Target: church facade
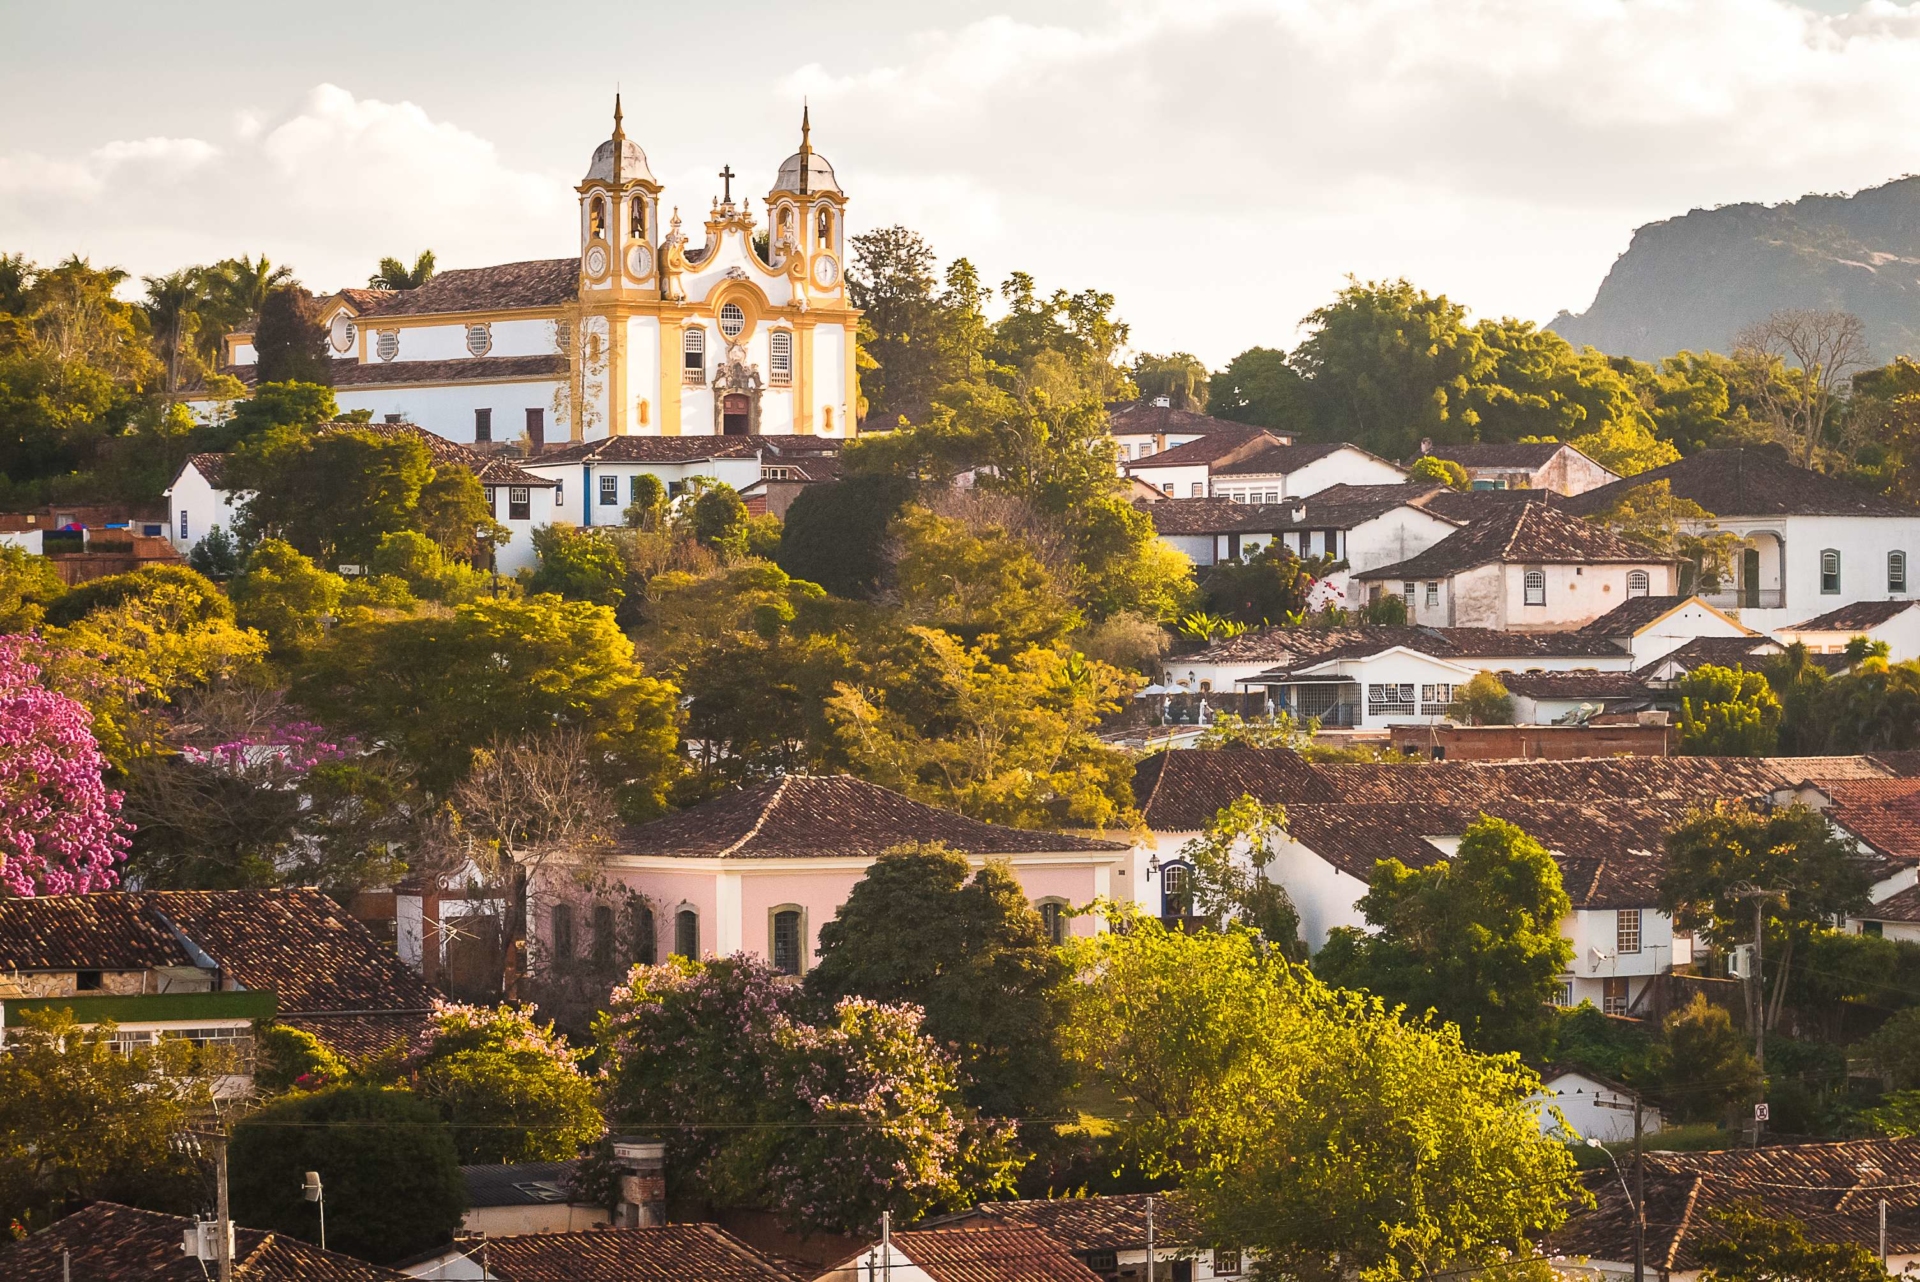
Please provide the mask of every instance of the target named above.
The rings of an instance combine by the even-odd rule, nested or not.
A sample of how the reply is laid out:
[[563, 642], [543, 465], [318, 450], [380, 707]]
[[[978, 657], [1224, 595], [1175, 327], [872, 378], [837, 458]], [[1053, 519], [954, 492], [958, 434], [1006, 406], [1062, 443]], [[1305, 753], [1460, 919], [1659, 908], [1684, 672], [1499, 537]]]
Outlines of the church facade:
[[[709, 208], [702, 245], [692, 247], [679, 210], [669, 205], [641, 147], [626, 136], [617, 97], [613, 133], [596, 151], [578, 190], [578, 253], [571, 257], [442, 272], [420, 287], [402, 292], [346, 289], [324, 300], [321, 316], [332, 357], [336, 398], [343, 411], [368, 410], [376, 420], [411, 422], [462, 444], [518, 441], [530, 448], [622, 436], [783, 435], [851, 436], [857, 429], [856, 324], [845, 287], [846, 199], [831, 165], [811, 148], [809, 119], [803, 114], [800, 149], [781, 165], [764, 202], [764, 226], [745, 198], [735, 204], [731, 166], [720, 171], [725, 191]], [[255, 358], [251, 333], [226, 337], [227, 370], [246, 379]], [[221, 407], [201, 401], [193, 408], [210, 415]]]

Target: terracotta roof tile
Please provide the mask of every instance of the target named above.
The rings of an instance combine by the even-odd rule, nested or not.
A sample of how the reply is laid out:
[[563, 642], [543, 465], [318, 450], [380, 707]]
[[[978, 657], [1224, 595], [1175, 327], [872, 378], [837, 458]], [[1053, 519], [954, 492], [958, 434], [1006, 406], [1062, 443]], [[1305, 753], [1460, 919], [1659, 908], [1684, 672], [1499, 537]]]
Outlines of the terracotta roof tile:
[[540, 464], [582, 462], [690, 462], [721, 458], [750, 458], [759, 453], [758, 438], [718, 436], [649, 436], [627, 435], [592, 441], [562, 443], [544, 448], [529, 461]]
[[1592, 698], [1609, 699], [1645, 698], [1653, 693], [1643, 678], [1631, 672], [1608, 672], [1584, 669], [1564, 672], [1522, 672], [1497, 674], [1501, 683], [1511, 694], [1538, 699]]
[[1664, 563], [1670, 559], [1621, 538], [1597, 524], [1568, 515], [1543, 501], [1509, 505], [1486, 515], [1404, 562], [1354, 574], [1358, 580], [1442, 578], [1487, 563], [1527, 564]]
[[936, 1282], [1094, 1282], [1099, 1277], [1050, 1235], [1036, 1228], [1012, 1224], [980, 1225], [969, 1223], [943, 1228], [903, 1231], [892, 1236], [897, 1250]]
[[1134, 1194], [1063, 1197], [984, 1203], [964, 1218], [980, 1218], [1037, 1228], [1075, 1253], [1144, 1249], [1147, 1241], [1148, 1201], [1152, 1200], [1156, 1246], [1200, 1246], [1203, 1231], [1197, 1216], [1177, 1192], [1170, 1194]]
[[1678, 664], [1685, 672], [1704, 665], [1729, 667], [1740, 666], [1755, 671], [1760, 662], [1784, 649], [1779, 642], [1765, 635], [1729, 637], [1694, 637], [1674, 650], [1643, 666], [1643, 671], [1669, 663]]
[[790, 775], [723, 795], [667, 817], [625, 829], [614, 846], [618, 853], [712, 858], [871, 857], [911, 842], [939, 842], [960, 853], [990, 855], [1054, 852], [1120, 852], [1130, 847], [1125, 843], [995, 825], [921, 803], [892, 790], [845, 775], [815, 776]]
[[1920, 603], [1911, 599], [1855, 602], [1784, 629], [1789, 632], [1808, 631], [1865, 632], [1889, 621]]
[[226, 456], [220, 453], [209, 453], [203, 452], [190, 455], [186, 462], [196, 468], [205, 479], [209, 485], [216, 489], [222, 488], [222, 481]]
[[[22, 1240], [0, 1247], [0, 1276], [11, 1282], [63, 1282], [63, 1252], [68, 1252], [72, 1282], [205, 1282], [210, 1272], [182, 1253], [182, 1237], [192, 1220], [107, 1202], [97, 1202]], [[235, 1228], [235, 1282], [402, 1282], [406, 1275], [321, 1248], [287, 1236], [245, 1228]]]
[[1652, 595], [1628, 599], [1610, 611], [1582, 626], [1581, 631], [1616, 637], [1630, 637], [1693, 598], [1679, 595]]
[[1835, 802], [1832, 812], [1837, 821], [1891, 859], [1899, 861], [1920, 861], [1920, 778], [1889, 778], [1885, 779], [1849, 781], [1829, 785], [1826, 790]]
[[[565, 378], [568, 371], [568, 358], [561, 354], [470, 357], [434, 360], [397, 360], [390, 362], [337, 359], [330, 364], [331, 386], [356, 388], [448, 383], [551, 379]], [[257, 365], [223, 366], [219, 372], [237, 379], [247, 387], [257, 385]]]
[[793, 1282], [788, 1273], [761, 1254], [713, 1224], [695, 1223], [643, 1228], [598, 1229], [590, 1231], [489, 1237], [485, 1242], [487, 1268], [498, 1282]]
[[1336, 787], [1303, 758], [1289, 749], [1221, 748], [1205, 750], [1172, 750], [1145, 757], [1135, 768], [1132, 791], [1149, 828], [1159, 831], [1196, 831], [1213, 819], [1219, 810], [1246, 794], [1266, 803], [1311, 800], [1333, 802], [1341, 799]]
[[1630, 491], [1665, 479], [1674, 497], [1694, 501], [1711, 514], [1722, 517], [1776, 515], [1920, 516], [1919, 511], [1843, 478], [1794, 466], [1779, 450], [1769, 448], [1702, 450], [1677, 461], [1563, 500], [1567, 510], [1583, 517], [1610, 509]]
[[1873, 761], [1882, 764], [1888, 773], [1903, 778], [1920, 777], [1920, 748], [1911, 750], [1889, 750], [1873, 754]]
[[1312, 442], [1288, 445], [1275, 445], [1260, 449], [1213, 469], [1215, 476], [1253, 475], [1286, 475], [1348, 448], [1377, 459], [1359, 447], [1336, 442]]
[[472, 311], [554, 307], [577, 300], [580, 262], [574, 257], [508, 263], [480, 268], [443, 270], [419, 288], [394, 293], [362, 315], [367, 322], [396, 317]]
[[1200, 465], [1213, 466], [1266, 445], [1278, 447], [1284, 444], [1283, 438], [1268, 432], [1264, 429], [1229, 423], [1199, 438], [1146, 457], [1124, 462], [1128, 471], [1161, 467]]
[[[1249, 430], [1265, 431], [1269, 430], [1252, 425], [1159, 405], [1146, 398], [1133, 401], [1110, 403], [1107, 407], [1113, 434], [1136, 434], [1243, 433]], [[1287, 440], [1287, 433], [1275, 432], [1277, 436]]]
[[102, 893], [30, 898], [0, 898], [0, 971], [60, 971], [78, 969], [143, 970], [151, 967], [192, 966], [191, 956], [159, 917], [148, 911], [143, 899], [131, 894]]
[[1558, 657], [1625, 658], [1626, 652], [1609, 637], [1581, 632], [1505, 632], [1491, 629], [1406, 626], [1364, 626], [1343, 628], [1281, 627], [1259, 629], [1225, 640], [1196, 653], [1173, 656], [1166, 661], [1170, 668], [1182, 663], [1267, 662], [1289, 669], [1345, 658], [1363, 657], [1399, 647], [1449, 660]]
[[1468, 442], [1464, 443], [1434, 443], [1428, 452], [1434, 457], [1453, 461], [1466, 468], [1495, 468], [1536, 470], [1548, 464], [1561, 450], [1573, 448], [1561, 442]]

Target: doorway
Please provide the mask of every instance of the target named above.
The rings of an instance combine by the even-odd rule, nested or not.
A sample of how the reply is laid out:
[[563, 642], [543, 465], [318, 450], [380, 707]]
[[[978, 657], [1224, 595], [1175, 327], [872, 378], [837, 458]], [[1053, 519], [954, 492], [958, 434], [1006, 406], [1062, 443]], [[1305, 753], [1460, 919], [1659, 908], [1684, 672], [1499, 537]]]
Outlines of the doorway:
[[733, 436], [750, 434], [750, 399], [747, 395], [735, 393], [725, 395], [723, 400], [722, 415], [722, 435]]
[[1742, 550], [1741, 563], [1741, 599], [1743, 607], [1757, 609], [1760, 605], [1760, 586], [1761, 576], [1759, 551], [1753, 547]]

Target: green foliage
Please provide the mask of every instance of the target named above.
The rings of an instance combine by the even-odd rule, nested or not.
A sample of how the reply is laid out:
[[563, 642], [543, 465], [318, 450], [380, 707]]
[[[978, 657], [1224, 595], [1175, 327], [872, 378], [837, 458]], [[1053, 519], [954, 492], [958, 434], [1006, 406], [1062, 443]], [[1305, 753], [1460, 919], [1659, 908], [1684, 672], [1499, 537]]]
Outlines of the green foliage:
[[1008, 866], [991, 863], [971, 874], [967, 857], [935, 846], [891, 850], [872, 863], [832, 919], [820, 928], [820, 957], [805, 978], [808, 992], [831, 1003], [849, 995], [922, 1008], [926, 1035], [957, 1053], [967, 1103], [982, 1116], [1016, 1118], [1056, 1115], [1072, 1076], [1063, 1058], [1058, 1029], [1065, 1011], [1067, 970]]
[[435, 1011], [427, 1047], [407, 1064], [409, 1084], [415, 1094], [433, 1104], [450, 1125], [461, 1164], [571, 1160], [605, 1133], [606, 1127], [597, 1109], [595, 1084], [578, 1066], [585, 1052], [569, 1049], [550, 1024], [537, 1023], [531, 1007], [502, 1006], [496, 1009], [444, 1004]]
[[1920, 1006], [1908, 1006], [1891, 1017], [1857, 1048], [1868, 1063], [1886, 1078], [1892, 1090], [1899, 1092], [1920, 1091]]
[[1574, 1164], [1565, 1146], [1541, 1134], [1530, 1097], [1539, 1080], [1510, 1057], [1487, 1057], [1464, 1047], [1455, 1028], [1404, 1021], [1358, 994], [1333, 992], [1243, 931], [1186, 935], [1145, 919], [1075, 944], [1080, 974], [1068, 1043], [1091, 1080], [1121, 1103], [1116, 1136], [1151, 1171], [1181, 1181], [1211, 1240], [1240, 1243], [1279, 1273], [1301, 1278], [1397, 1279], [1476, 1269], [1530, 1253], [1533, 1237], [1558, 1225], [1575, 1193]]
[[693, 539], [729, 560], [739, 559], [747, 555], [749, 518], [745, 503], [731, 486], [721, 482], [703, 482], [700, 477], [690, 484], [690, 494], [682, 503], [678, 518]]
[[1703, 1282], [1802, 1282], [1814, 1278], [1825, 1282], [1878, 1282], [1889, 1276], [1875, 1252], [1855, 1242], [1813, 1242], [1806, 1235], [1805, 1226], [1792, 1216], [1783, 1215], [1756, 1199], [1718, 1211], [1712, 1214], [1712, 1231], [1702, 1234], [1695, 1251], [1702, 1268], [1699, 1275]]
[[1251, 625], [1280, 623], [1303, 612], [1316, 575], [1277, 539], [1257, 551], [1243, 554], [1240, 559], [1218, 561], [1206, 571], [1200, 585], [1204, 613]]
[[1696, 993], [1688, 1005], [1668, 1013], [1662, 1024], [1663, 1039], [1654, 1066], [1668, 1114], [1683, 1122], [1717, 1120], [1728, 1103], [1751, 1097], [1760, 1085], [1760, 1073], [1750, 1050], [1750, 1040], [1734, 1026], [1726, 1009], [1708, 1003], [1703, 995]]
[[776, 560], [793, 577], [817, 583], [837, 596], [861, 599], [871, 598], [886, 570], [885, 547], [888, 529], [913, 492], [912, 481], [889, 475], [861, 475], [804, 488], [788, 510]]
[[463, 561], [450, 558], [441, 544], [425, 534], [414, 530], [399, 530], [384, 535], [367, 563], [367, 569], [374, 580], [391, 580], [403, 585], [406, 595], [449, 605], [461, 604], [491, 593], [493, 586], [488, 574]]
[[1136, 354], [1130, 371], [1140, 399], [1147, 400], [1166, 397], [1173, 409], [1204, 414], [1208, 408], [1210, 376], [1205, 364], [1189, 353], [1177, 352], [1166, 355], [1143, 353]]
[[600, 529], [548, 525], [535, 530], [531, 539], [540, 563], [525, 582], [528, 593], [550, 593], [572, 600], [585, 601], [611, 608], [618, 607], [625, 597], [626, 563], [610, 535]]
[[345, 1082], [351, 1074], [349, 1066], [328, 1046], [310, 1032], [279, 1023], [256, 1026], [254, 1085], [256, 1091], [267, 1098], [298, 1090], [312, 1090]]
[[232, 578], [241, 568], [242, 554], [239, 544], [223, 527], [216, 525], [189, 551], [188, 566], [213, 581], [224, 582]]
[[1209, 379], [1208, 412], [1217, 417], [1304, 436], [1313, 431], [1312, 410], [1307, 383], [1283, 351], [1256, 346], [1240, 353]]
[[249, 554], [244, 571], [228, 585], [237, 621], [264, 634], [274, 654], [291, 654], [320, 640], [327, 623], [337, 614], [347, 584], [343, 577], [321, 569], [284, 540], [269, 537], [260, 541]]
[[1649, 1083], [1654, 1079], [1658, 1045], [1639, 1023], [1607, 1016], [1585, 1000], [1579, 1006], [1558, 1011], [1548, 1058], [1553, 1063], [1568, 1063], [1630, 1085]]
[[1230, 919], [1257, 931], [1263, 939], [1293, 960], [1305, 960], [1298, 913], [1285, 889], [1268, 878], [1266, 870], [1276, 853], [1276, 843], [1285, 839], [1287, 818], [1284, 807], [1265, 805], [1245, 794], [1217, 812], [1199, 835], [1182, 845], [1177, 856], [1192, 866], [1193, 913], [1209, 919], [1217, 929]]
[[366, 562], [386, 533], [411, 527], [422, 490], [434, 472], [428, 448], [416, 438], [355, 429], [309, 432], [281, 429], [233, 453], [227, 467], [233, 487], [251, 492], [240, 517], [241, 536], [250, 542], [266, 537], [279, 537], [324, 566]]
[[318, 1209], [301, 1195], [304, 1171], [318, 1171], [326, 1189], [329, 1249], [379, 1263], [391, 1263], [447, 1241], [464, 1217], [466, 1192], [451, 1134], [432, 1105], [404, 1091], [361, 1085], [341, 1085], [284, 1097], [239, 1119], [229, 1141], [232, 1214], [239, 1223], [317, 1242], [319, 1235]]
[[205, 443], [207, 449], [219, 452], [264, 440], [277, 428], [304, 431], [335, 418], [339, 412], [331, 387], [314, 382], [263, 382], [256, 386], [251, 396], [235, 404], [232, 414], [212, 431]]
[[1857, 1116], [1858, 1123], [1868, 1134], [1891, 1137], [1912, 1137], [1920, 1135], [1920, 1090], [1909, 1089], [1891, 1093], [1883, 1097], [1874, 1107], [1863, 1110]]
[[1409, 622], [1409, 608], [1406, 598], [1396, 593], [1383, 591], [1374, 596], [1359, 613], [1358, 623], [1380, 627], [1405, 627]]
[[659, 477], [650, 473], [638, 473], [632, 477], [632, 499], [623, 512], [623, 521], [628, 528], [656, 531], [665, 526], [668, 510], [668, 496], [666, 487]]
[[1864, 655], [1850, 672], [1829, 678], [1804, 655], [1790, 647], [1788, 653], [1770, 661], [1767, 677], [1783, 706], [1779, 737], [1781, 750], [1802, 753], [1864, 753], [1920, 747], [1920, 664], [1912, 661], [1893, 664]]
[[1393, 858], [1376, 863], [1368, 894], [1358, 902], [1374, 932], [1337, 928], [1315, 960], [1316, 971], [1335, 984], [1365, 989], [1414, 1012], [1432, 1010], [1459, 1026], [1468, 1044], [1485, 1050], [1539, 1052], [1549, 1036], [1552, 1017], [1548, 1009], [1559, 977], [1573, 957], [1573, 947], [1560, 932], [1560, 922], [1572, 908], [1557, 865], [1542, 846], [1511, 823], [1484, 816], [1468, 828], [1454, 857], [1414, 871]]
[[343, 622], [295, 673], [294, 697], [327, 724], [392, 746], [430, 788], [444, 790], [466, 774], [475, 751], [494, 739], [558, 727], [577, 727], [589, 735], [607, 782], [619, 790], [623, 812], [635, 818], [657, 812], [677, 771], [675, 690], [672, 685], [644, 675], [609, 609], [540, 595], [523, 601], [485, 599], [404, 619], [360, 618]]
[[1470, 479], [1464, 467], [1455, 461], [1428, 454], [1422, 454], [1407, 467], [1407, 479], [1409, 483], [1433, 483], [1447, 486], [1455, 490], [1464, 491], [1470, 489]]
[[53, 627], [69, 626], [88, 616], [134, 602], [166, 598], [173, 618], [183, 624], [231, 621], [235, 616], [232, 606], [218, 587], [196, 571], [179, 565], [155, 564], [132, 571], [93, 579], [69, 590], [47, 609], [46, 622]]
[[1510, 725], [1514, 723], [1515, 710], [1512, 696], [1496, 674], [1484, 670], [1478, 673], [1462, 686], [1457, 687], [1448, 709], [1448, 717], [1475, 725]]
[[383, 256], [379, 261], [377, 270], [369, 279], [369, 288], [398, 291], [415, 289], [427, 283], [434, 276], [436, 269], [436, 255], [429, 249], [420, 252], [410, 268], [401, 257]]
[[48, 606], [57, 601], [67, 590], [54, 564], [45, 557], [34, 555], [18, 547], [0, 546], [0, 634], [29, 632], [38, 627], [45, 617]]
[[914, 504], [903, 511], [892, 529], [900, 550], [893, 578], [906, 620], [938, 628], [969, 646], [984, 645], [999, 657], [1030, 646], [1053, 644], [1080, 625], [1082, 617], [1053, 575], [1026, 542], [1003, 525], [973, 514], [973, 520], [948, 518]]
[[1776, 749], [1782, 713], [1780, 702], [1763, 674], [1703, 664], [1684, 675], [1674, 688], [1682, 703], [1678, 737], [1682, 752], [1693, 755], [1732, 756], [1768, 756]]
[[327, 385], [332, 383], [332, 358], [328, 350], [326, 333], [318, 322], [320, 302], [297, 284], [272, 291], [262, 306], [253, 339], [259, 380], [264, 383], [305, 383]]
[[420, 490], [409, 526], [438, 546], [447, 556], [471, 560], [507, 542], [511, 532], [493, 518], [493, 509], [477, 476], [468, 468], [454, 464], [436, 466]]
[[177, 1215], [198, 1209], [203, 1176], [197, 1162], [174, 1148], [172, 1139], [210, 1106], [213, 1079], [227, 1065], [178, 1037], [120, 1049], [112, 1021], [82, 1029], [67, 1010], [10, 1012], [6, 1052], [0, 1055], [0, 1222], [37, 1230], [91, 1200], [111, 1200]]

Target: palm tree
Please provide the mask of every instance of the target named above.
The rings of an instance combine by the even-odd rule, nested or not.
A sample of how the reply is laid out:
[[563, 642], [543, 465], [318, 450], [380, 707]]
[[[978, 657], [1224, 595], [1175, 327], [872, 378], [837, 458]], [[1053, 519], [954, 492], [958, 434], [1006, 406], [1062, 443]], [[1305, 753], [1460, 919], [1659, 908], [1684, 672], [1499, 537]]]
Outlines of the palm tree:
[[278, 289], [296, 283], [291, 267], [272, 264], [265, 254], [255, 259], [245, 256], [223, 259], [205, 270], [206, 298], [204, 308], [212, 322], [200, 333], [201, 357], [210, 362], [218, 360], [218, 343], [225, 332], [251, 326], [256, 320], [268, 296]]
[[143, 307], [147, 314], [154, 334], [160, 338], [166, 365], [166, 391], [170, 401], [179, 388], [182, 337], [191, 322], [197, 323], [199, 309], [206, 300], [207, 278], [202, 268], [186, 268], [166, 275], [144, 277], [146, 297]]
[[408, 268], [401, 259], [389, 256], [381, 258], [376, 273], [368, 280], [371, 288], [397, 291], [415, 289], [427, 283], [435, 273], [435, 256], [432, 250], [424, 250], [417, 257], [412, 267]]

